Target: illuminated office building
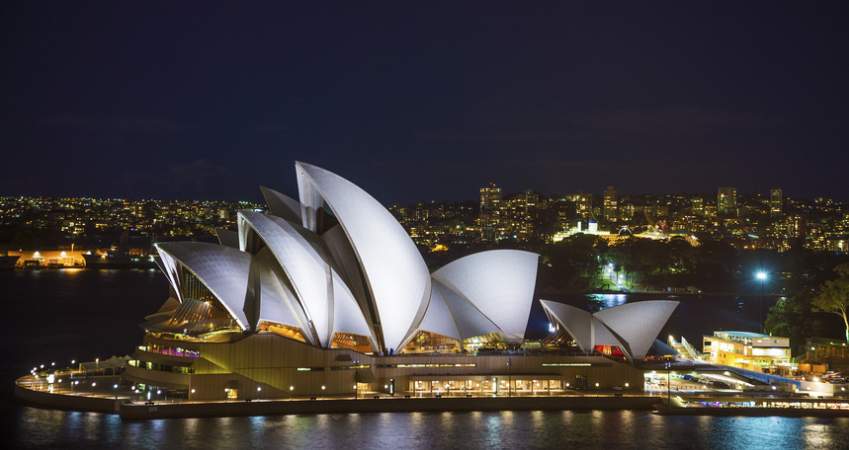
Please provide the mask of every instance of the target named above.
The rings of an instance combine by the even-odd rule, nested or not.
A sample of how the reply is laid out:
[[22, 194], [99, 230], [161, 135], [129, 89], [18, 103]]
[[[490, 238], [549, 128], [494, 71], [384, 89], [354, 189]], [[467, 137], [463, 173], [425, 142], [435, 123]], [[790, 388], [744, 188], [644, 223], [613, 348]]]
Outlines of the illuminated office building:
[[737, 331], [716, 331], [712, 336], [703, 336], [703, 351], [711, 363], [737, 367], [749, 370], [773, 372], [788, 368], [791, 363], [791, 356], [790, 339], [786, 337], [776, 337], [758, 333]]
[[494, 242], [498, 237], [499, 219], [500, 207], [502, 198], [501, 189], [491, 182], [486, 186], [480, 188], [480, 212], [479, 217], [481, 232], [481, 240], [485, 242]]
[[737, 215], [737, 190], [733, 187], [719, 187], [717, 194], [717, 213], [720, 215]]
[[783, 212], [783, 193], [781, 188], [771, 188], [770, 191], [769, 204], [770, 214], [774, 216], [779, 215]]
[[617, 221], [618, 203], [616, 190], [614, 186], [608, 186], [605, 191], [603, 197], [603, 215], [605, 220], [612, 222]]

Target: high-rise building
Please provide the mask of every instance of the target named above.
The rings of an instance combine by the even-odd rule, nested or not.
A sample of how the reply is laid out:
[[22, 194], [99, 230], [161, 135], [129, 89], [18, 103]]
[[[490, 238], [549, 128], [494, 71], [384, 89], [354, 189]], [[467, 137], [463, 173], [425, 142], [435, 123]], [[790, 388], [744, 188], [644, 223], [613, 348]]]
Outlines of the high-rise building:
[[717, 213], [721, 215], [736, 215], [737, 209], [737, 190], [733, 187], [719, 187], [717, 195]]
[[480, 188], [480, 213], [479, 218], [481, 230], [481, 241], [491, 242], [497, 240], [499, 217], [499, 209], [502, 197], [501, 193], [501, 189], [491, 181], [488, 185]]
[[700, 197], [693, 197], [690, 199], [691, 209], [691, 213], [696, 216], [702, 216], [705, 214], [704, 205], [704, 199]]
[[783, 192], [781, 188], [771, 188], [770, 191], [769, 206], [771, 215], [780, 215], [783, 210]]
[[574, 203], [577, 216], [582, 219], [588, 219], [592, 217], [592, 195], [588, 193], [574, 193], [566, 196], [566, 199]]
[[616, 192], [614, 186], [608, 186], [604, 193], [603, 200], [603, 215], [605, 220], [613, 222], [617, 221], [617, 212], [618, 206]]
[[539, 203], [539, 194], [532, 191], [526, 191], [501, 200], [498, 212], [499, 223], [496, 239], [506, 239], [518, 241], [528, 241], [533, 237], [537, 215], [537, 207]]
[[430, 212], [428, 206], [421, 202], [417, 202], [415, 210], [415, 218], [417, 222], [423, 223], [428, 221]]

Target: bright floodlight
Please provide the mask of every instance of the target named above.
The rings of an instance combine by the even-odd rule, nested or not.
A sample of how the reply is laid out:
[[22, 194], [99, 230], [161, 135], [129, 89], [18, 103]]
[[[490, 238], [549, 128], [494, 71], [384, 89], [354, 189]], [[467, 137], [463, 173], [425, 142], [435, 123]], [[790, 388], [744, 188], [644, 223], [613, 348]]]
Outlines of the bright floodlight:
[[756, 272], [755, 276], [758, 281], [766, 281], [768, 278], [768, 273], [762, 270], [760, 270]]

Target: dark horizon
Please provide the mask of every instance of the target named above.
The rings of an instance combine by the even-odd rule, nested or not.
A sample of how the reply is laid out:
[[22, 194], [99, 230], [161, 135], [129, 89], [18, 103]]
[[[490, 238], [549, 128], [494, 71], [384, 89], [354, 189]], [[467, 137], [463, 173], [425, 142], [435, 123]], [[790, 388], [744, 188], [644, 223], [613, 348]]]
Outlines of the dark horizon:
[[416, 9], [407, 5], [290, 7], [278, 4], [267, 10], [207, 5], [86, 5], [59, 2], [6, 4], [2, 20], [6, 41], [1, 126], [6, 170], [0, 181], [0, 195], [31, 195], [148, 198], [258, 199], [258, 185], [295, 193], [294, 160], [308, 161], [348, 178], [386, 204], [431, 200], [473, 200], [478, 188], [491, 179], [509, 193], [529, 189], [545, 193], [600, 192], [609, 184], [622, 193], [714, 193], [720, 185], [736, 186], [741, 194], [765, 193], [780, 186], [788, 197], [849, 199], [844, 179], [849, 160], [846, 106], [849, 102], [849, 33], [845, 24], [849, 3], [668, 5], [659, 12], [636, 5], [447, 5]]

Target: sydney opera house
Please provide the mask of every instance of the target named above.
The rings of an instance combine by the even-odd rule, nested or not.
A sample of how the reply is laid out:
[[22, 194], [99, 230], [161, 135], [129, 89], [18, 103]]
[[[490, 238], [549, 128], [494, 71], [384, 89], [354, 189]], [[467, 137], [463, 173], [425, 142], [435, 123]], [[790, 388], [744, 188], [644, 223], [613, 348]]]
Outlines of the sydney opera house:
[[[463, 257], [431, 272], [415, 244], [387, 209], [362, 189], [336, 174], [309, 164], [295, 163], [299, 199], [261, 187], [268, 209], [239, 211], [236, 231], [220, 230], [218, 244], [191, 242], [164, 242], [156, 245], [160, 267], [170, 285], [170, 295], [158, 311], [144, 318], [144, 342], [138, 347], [124, 375], [131, 381], [183, 393], [190, 399], [236, 399], [347, 395], [514, 395], [561, 392], [571, 389], [643, 389], [643, 371], [638, 367], [678, 303], [669, 301], [645, 301], [602, 310], [594, 314], [562, 303], [534, 298], [540, 256], [523, 250], [490, 250]], [[525, 339], [533, 302], [539, 301], [551, 325], [548, 338]]]

